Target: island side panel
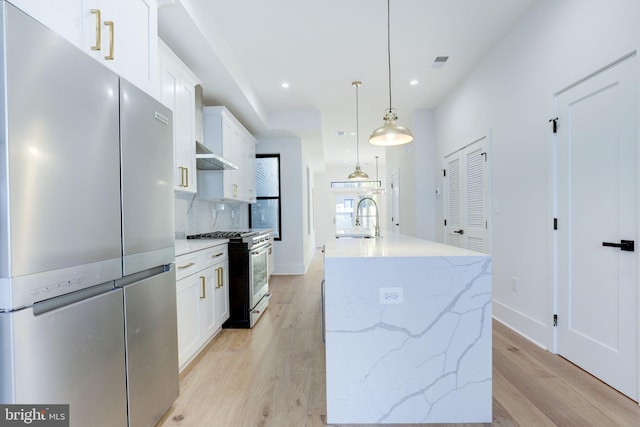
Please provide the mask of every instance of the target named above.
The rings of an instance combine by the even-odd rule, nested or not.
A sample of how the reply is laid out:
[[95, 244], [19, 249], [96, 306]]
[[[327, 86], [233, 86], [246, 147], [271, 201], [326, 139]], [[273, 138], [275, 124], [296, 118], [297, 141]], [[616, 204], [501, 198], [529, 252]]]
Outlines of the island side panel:
[[327, 383], [327, 423], [463, 423], [492, 421], [491, 318], [491, 259], [487, 256], [464, 256], [460, 257], [383, 257], [325, 258], [326, 359]]

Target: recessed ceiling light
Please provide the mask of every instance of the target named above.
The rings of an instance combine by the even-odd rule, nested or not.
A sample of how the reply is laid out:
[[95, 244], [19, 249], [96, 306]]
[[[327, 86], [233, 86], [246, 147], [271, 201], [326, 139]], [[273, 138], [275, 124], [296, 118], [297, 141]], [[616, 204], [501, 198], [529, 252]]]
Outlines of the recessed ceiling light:
[[283, 82], [281, 85], [282, 88], [289, 88], [290, 86], [291, 85], [287, 82]]
[[351, 132], [350, 134], [351, 136], [355, 136], [357, 134], [355, 132]]
[[418, 80], [414, 79], [410, 81], [410, 85], [416, 85], [418, 84]]

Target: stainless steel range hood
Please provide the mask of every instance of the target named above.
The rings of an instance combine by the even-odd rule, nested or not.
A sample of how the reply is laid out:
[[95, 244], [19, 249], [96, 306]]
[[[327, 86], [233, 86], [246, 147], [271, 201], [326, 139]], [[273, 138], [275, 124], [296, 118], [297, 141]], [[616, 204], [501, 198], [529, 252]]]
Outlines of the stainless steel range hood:
[[197, 169], [204, 170], [237, 170], [238, 166], [221, 156], [212, 152], [212, 151], [200, 142], [196, 141], [196, 161]]

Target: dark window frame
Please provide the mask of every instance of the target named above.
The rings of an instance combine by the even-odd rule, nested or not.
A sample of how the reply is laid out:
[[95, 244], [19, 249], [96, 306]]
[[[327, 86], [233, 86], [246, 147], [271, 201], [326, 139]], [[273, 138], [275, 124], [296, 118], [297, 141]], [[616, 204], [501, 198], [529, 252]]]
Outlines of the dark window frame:
[[[257, 188], [256, 191], [256, 200], [278, 200], [278, 224], [279, 236], [277, 237], [274, 236], [274, 240], [281, 241], [283, 233], [282, 226], [282, 208], [281, 165], [281, 157], [279, 153], [277, 154], [256, 154], [256, 159], [261, 158], [277, 158], [278, 180], [278, 196], [261, 196], [257, 195]], [[250, 203], [248, 207], [249, 215], [249, 224], [253, 227], [252, 220], [252, 206]]]

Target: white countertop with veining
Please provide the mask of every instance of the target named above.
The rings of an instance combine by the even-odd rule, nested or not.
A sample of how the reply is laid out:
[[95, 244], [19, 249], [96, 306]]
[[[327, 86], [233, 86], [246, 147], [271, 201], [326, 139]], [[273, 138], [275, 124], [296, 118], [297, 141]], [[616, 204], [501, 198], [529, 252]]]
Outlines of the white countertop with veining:
[[384, 234], [381, 239], [339, 239], [326, 244], [323, 287], [327, 406], [327, 424], [412, 423], [490, 423], [492, 418], [491, 312], [492, 306], [492, 279], [490, 255], [397, 234]]
[[483, 254], [473, 251], [404, 235], [395, 233], [390, 233], [380, 238], [342, 238], [329, 241], [325, 246], [325, 258], [354, 258], [377, 257], [413, 257], [442, 256], [446, 257], [453, 256], [482, 256]]

